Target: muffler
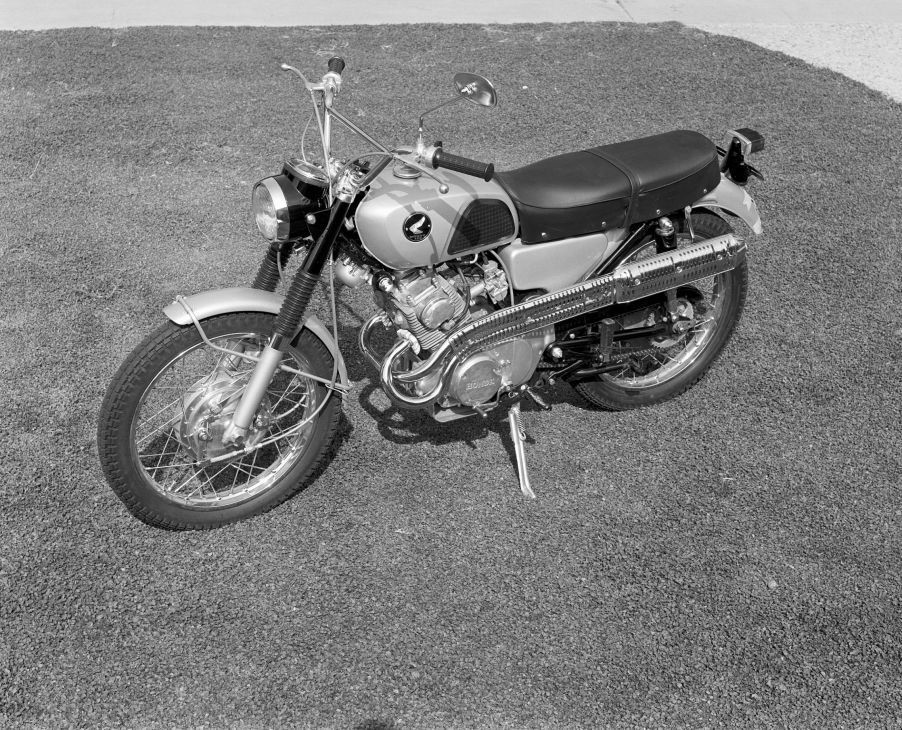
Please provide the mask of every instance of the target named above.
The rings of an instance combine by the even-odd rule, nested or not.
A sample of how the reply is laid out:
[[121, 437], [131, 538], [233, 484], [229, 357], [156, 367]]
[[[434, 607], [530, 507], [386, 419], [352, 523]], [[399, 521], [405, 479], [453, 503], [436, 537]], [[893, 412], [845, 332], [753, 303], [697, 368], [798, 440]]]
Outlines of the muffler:
[[441, 374], [436, 387], [425, 396], [410, 399], [409, 406], [418, 407], [439, 400], [444, 390], [444, 382], [453, 362], [460, 362], [475, 353], [523, 336], [559, 322], [619, 303], [626, 303], [664, 292], [733, 269], [745, 260], [746, 243], [729, 233], [685, 248], [660, 254], [622, 267], [608, 274], [491, 314], [474, 321], [455, 331], [428, 359], [409, 371], [395, 373], [392, 361], [407, 351], [397, 347], [382, 368], [383, 384], [395, 400], [409, 400], [388, 379], [408, 384]]

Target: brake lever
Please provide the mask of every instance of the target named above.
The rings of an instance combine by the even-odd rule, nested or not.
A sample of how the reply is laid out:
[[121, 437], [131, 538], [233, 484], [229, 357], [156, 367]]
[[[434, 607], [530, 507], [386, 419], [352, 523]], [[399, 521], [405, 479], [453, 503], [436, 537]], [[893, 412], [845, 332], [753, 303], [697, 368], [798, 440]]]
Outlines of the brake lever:
[[294, 72], [303, 82], [308, 91], [324, 90], [322, 84], [318, 85], [313, 84], [305, 77], [303, 73], [296, 68], [286, 63], [282, 63], [280, 66], [281, 70]]

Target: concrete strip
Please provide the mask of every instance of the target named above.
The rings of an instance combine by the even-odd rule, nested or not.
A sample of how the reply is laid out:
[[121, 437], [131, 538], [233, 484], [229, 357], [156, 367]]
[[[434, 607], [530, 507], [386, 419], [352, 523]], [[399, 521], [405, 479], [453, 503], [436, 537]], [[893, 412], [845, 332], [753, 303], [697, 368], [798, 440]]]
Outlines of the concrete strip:
[[376, 0], [342, 0], [338, 2], [299, 2], [295, 0], [268, 0], [264, 3], [252, 3], [245, 0], [157, 0], [147, 3], [130, 0], [85, 0], [74, 2], [47, 0], [2, 0], [0, 7], [0, 29], [45, 29], [80, 26], [117, 27], [156, 25], [284, 26], [427, 23], [528, 23], [539, 22], [630, 21], [618, 0], [567, 0], [558, 4], [542, 0], [458, 0], [454, 3], [413, 0], [381, 3]]
[[621, 21], [646, 22], [676, 21], [699, 26], [708, 24], [863, 23], [883, 24], [902, 21], [902, 3], [897, 0], [872, 0], [856, 3], [844, 0], [758, 0], [753, 5], [745, 0], [572, 0], [554, 3], [547, 0], [461, 0], [451, 3], [417, 0], [382, 2], [375, 0], [342, 0], [338, 2], [286, 0], [269, 0], [265, 3], [252, 3], [245, 0], [156, 0], [150, 3], [126, 0], [3, 0], [0, 4], [0, 29], [43, 29], [81, 26], [118, 27], [153, 25], [226, 25], [277, 26], [423, 23], [518, 23], [596, 21]]
[[738, 25], [757, 24], [860, 23], [872, 23], [877, 24], [902, 21], [902, 3], [897, 0], [867, 0], [861, 3], [850, 0], [757, 0], [753, 2], [745, 0], [671, 0], [665, 3], [661, 0], [618, 0], [633, 22], [644, 22], [678, 21], [687, 25], [700, 26], [713, 23]]
[[814, 65], [834, 70], [881, 92], [893, 99], [902, 102], [902, 23], [866, 24], [811, 23], [805, 24], [735, 24], [701, 23], [697, 26], [709, 32], [742, 38], [769, 49], [779, 51], [801, 59]]

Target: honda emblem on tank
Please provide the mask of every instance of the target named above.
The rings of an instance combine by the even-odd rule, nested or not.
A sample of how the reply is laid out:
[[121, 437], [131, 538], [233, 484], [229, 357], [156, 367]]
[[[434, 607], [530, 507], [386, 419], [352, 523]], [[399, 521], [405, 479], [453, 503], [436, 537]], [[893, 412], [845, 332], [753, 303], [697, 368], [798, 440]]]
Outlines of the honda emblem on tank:
[[432, 225], [429, 216], [423, 213], [414, 213], [407, 218], [403, 225], [403, 231], [406, 238], [413, 242], [418, 242], [423, 240], [430, 234]]

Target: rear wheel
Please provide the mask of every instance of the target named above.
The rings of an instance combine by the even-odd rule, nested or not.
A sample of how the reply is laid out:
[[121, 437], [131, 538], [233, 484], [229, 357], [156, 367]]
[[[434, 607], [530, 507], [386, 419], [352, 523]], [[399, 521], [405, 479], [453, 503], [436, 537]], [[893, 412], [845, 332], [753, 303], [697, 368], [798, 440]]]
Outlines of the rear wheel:
[[[107, 391], [98, 425], [98, 447], [101, 463], [110, 486], [135, 516], [151, 525], [171, 529], [209, 529], [267, 511], [297, 492], [325, 458], [335, 437], [341, 410], [341, 396], [316, 379], [281, 370], [274, 376], [258, 410], [242, 451], [223, 443], [222, 437], [254, 367], [253, 361], [208, 347], [194, 326], [181, 327], [168, 321], [142, 342], [126, 359]], [[259, 355], [272, 333], [274, 316], [262, 313], [234, 313], [206, 319], [202, 324], [207, 337], [218, 347], [252, 356]], [[283, 365], [331, 381], [334, 359], [319, 338], [304, 330], [283, 355]]]
[[[652, 340], [636, 354], [625, 355], [614, 348], [613, 357], [623, 365], [619, 369], [576, 384], [575, 389], [592, 404], [608, 410], [626, 410], [659, 403], [679, 395], [694, 385], [715, 361], [731, 336], [741, 316], [747, 291], [747, 264], [743, 261], [740, 265], [729, 271], [698, 281], [687, 287], [680, 287], [672, 298], [679, 312], [679, 331]], [[732, 228], [725, 220], [713, 214], [703, 212], [692, 215], [692, 225], [696, 243], [702, 240], [732, 233]], [[654, 240], [646, 239], [625, 253], [618, 265], [633, 263], [657, 254]], [[679, 247], [685, 247], [693, 244], [684, 221], [680, 221], [678, 232]]]

